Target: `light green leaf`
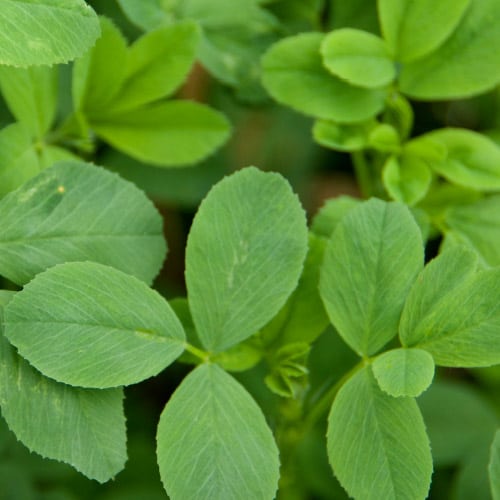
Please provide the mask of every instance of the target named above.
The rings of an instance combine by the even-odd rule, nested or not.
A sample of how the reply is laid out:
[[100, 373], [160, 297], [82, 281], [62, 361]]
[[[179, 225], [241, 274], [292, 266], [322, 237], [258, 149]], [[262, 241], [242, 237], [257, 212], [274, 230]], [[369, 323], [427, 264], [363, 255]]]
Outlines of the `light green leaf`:
[[41, 169], [49, 168], [58, 162], [81, 162], [81, 158], [75, 154], [68, 150], [61, 147], [48, 145], [44, 145], [39, 152], [39, 160]]
[[322, 42], [320, 50], [325, 67], [334, 75], [355, 86], [370, 88], [375, 88], [387, 85], [393, 81], [396, 75], [396, 69], [384, 40], [377, 36], [364, 31], [348, 28], [344, 28], [328, 33]]
[[3, 96], [14, 117], [25, 126], [35, 138], [42, 138], [51, 126], [56, 113], [58, 84], [58, 67], [38, 66], [27, 68], [18, 68], [0, 65], [0, 88]]
[[500, 500], [500, 430], [497, 430], [494, 440], [491, 446], [490, 456], [490, 460], [488, 468], [490, 482], [491, 492], [494, 500]]
[[243, 387], [216, 365], [205, 364], [198, 367], [186, 377], [168, 402], [160, 418], [157, 436], [157, 450], [160, 473], [167, 493], [172, 500], [224, 499], [255, 500], [274, 498], [279, 476], [279, 463], [278, 450], [261, 410]]
[[434, 375], [434, 362], [432, 356], [425, 351], [418, 349], [407, 349], [403, 348], [388, 351], [377, 357], [372, 366], [374, 375], [380, 388], [385, 392], [394, 397], [416, 397], [426, 390], [432, 382]]
[[347, 212], [341, 220], [332, 236], [326, 249], [320, 281], [320, 293], [329, 317], [343, 339], [361, 356], [374, 354], [390, 340], [398, 331], [399, 318], [408, 292], [416, 276], [423, 266], [423, 244], [420, 230], [407, 207], [398, 203], [387, 203], [374, 198]]
[[[88, 477], [103, 483], [113, 478], [123, 467], [127, 457], [125, 417], [123, 411], [123, 393], [122, 389], [94, 390], [80, 389], [61, 384], [43, 376], [18, 355], [15, 350], [0, 333], [0, 405], [2, 414], [10, 428], [21, 442], [31, 450], [45, 457], [67, 462]], [[6, 301], [0, 298], [4, 306]]]
[[426, 161], [414, 155], [404, 153], [399, 157], [394, 155], [388, 158], [383, 168], [382, 177], [385, 187], [392, 199], [405, 203], [410, 206], [415, 204], [425, 196], [430, 186], [432, 178], [432, 174]]
[[406, 63], [419, 58], [438, 48], [453, 32], [457, 27], [470, 3], [470, 0], [421, 0], [416, 2], [411, 0], [378, 0], [378, 8], [382, 31], [385, 39], [390, 47], [396, 59], [400, 62]]
[[110, 102], [119, 91], [124, 81], [127, 68], [127, 42], [117, 27], [107, 18], [100, 18], [101, 36], [91, 50], [74, 62], [72, 77], [72, 89], [73, 105], [75, 110], [82, 111], [88, 116], [105, 112]]
[[229, 134], [229, 125], [225, 117], [220, 113], [204, 105], [189, 101], [171, 101], [158, 103], [114, 115], [102, 116], [99, 121], [95, 120], [92, 125], [97, 134], [116, 148], [139, 160], [158, 166], [174, 166], [187, 165], [199, 161], [210, 154], [225, 142]]
[[371, 129], [368, 135], [368, 145], [375, 150], [386, 153], [396, 153], [400, 151], [401, 147], [401, 142], [399, 134], [395, 127], [386, 123], [377, 123], [376, 126]]
[[498, 215], [500, 212], [500, 195], [494, 195], [471, 203], [466, 203], [458, 204], [450, 208], [446, 212], [445, 224], [451, 229], [450, 233], [456, 237], [464, 244], [469, 246], [479, 253], [484, 262], [491, 266], [500, 266], [500, 219]]
[[345, 123], [359, 122], [373, 117], [383, 108], [386, 92], [379, 90], [371, 90], [354, 87], [330, 74], [323, 65], [320, 50], [324, 35], [320, 33], [304, 33], [299, 35], [286, 38], [275, 44], [267, 51], [262, 60], [262, 82], [272, 97], [282, 104], [287, 105], [300, 112], [318, 118]]
[[45, 375], [71, 385], [94, 388], [104, 388], [133, 384], [157, 374], [176, 359], [183, 351], [185, 338], [182, 326], [166, 301], [157, 293], [140, 280], [108, 266], [89, 262], [79, 262], [58, 265], [36, 276], [5, 308], [5, 334], [21, 355]]
[[[497, 48], [500, 44], [500, 2], [496, 0], [470, 0], [469, 5], [455, 30], [437, 50], [402, 67], [399, 78], [400, 90], [412, 98], [436, 100], [461, 98], [476, 95], [491, 89], [500, 82], [500, 69]], [[446, 5], [444, 16], [448, 19], [455, 5], [460, 6], [464, 1], [450, 0], [439, 4]], [[418, 48], [419, 43], [414, 43], [414, 31], [409, 31], [408, 36], [411, 44]], [[434, 17], [436, 2], [433, 2], [428, 14]]]
[[130, 110], [172, 94], [184, 81], [195, 60], [199, 36], [199, 30], [197, 24], [189, 21], [159, 28], [146, 34], [137, 40], [129, 49], [125, 79], [119, 92], [115, 97], [111, 112]]
[[19, 284], [25, 284], [38, 273], [58, 263], [73, 261], [92, 260], [116, 267], [150, 283], [161, 268], [165, 255], [166, 247], [162, 229], [162, 219], [150, 201], [132, 184], [100, 168], [80, 162], [64, 162], [47, 169], [15, 191], [5, 196], [0, 202], [0, 219], [2, 226], [0, 237], [0, 274]]
[[116, 0], [129, 20], [137, 26], [145, 31], [149, 31], [157, 28], [168, 21], [170, 20], [166, 13], [162, 8], [162, 0], [142, 0], [139, 2], [136, 0]]
[[500, 189], [500, 147], [484, 135], [470, 130], [463, 129], [445, 128], [426, 134], [422, 139], [429, 140], [433, 143], [441, 145], [447, 153], [443, 160], [430, 163], [431, 167], [438, 173], [453, 183], [466, 187], [486, 191], [495, 191]]
[[362, 150], [367, 147], [369, 133], [376, 124], [376, 120], [369, 120], [360, 123], [346, 124], [341, 124], [326, 120], [316, 120], [313, 129], [313, 137], [316, 142], [323, 146], [331, 149], [350, 152]]
[[25, 67], [32, 65], [50, 65], [60, 63], [65, 63], [81, 55], [91, 47], [100, 34], [98, 19], [94, 11], [82, 0], [3, 0], [0, 12], [0, 64]]
[[487, 366], [500, 363], [500, 339], [497, 332], [500, 327], [500, 269], [478, 271], [478, 260], [476, 254], [458, 245], [446, 251], [426, 266], [409, 293], [401, 319], [400, 336], [403, 345], [425, 349], [433, 355], [436, 364], [444, 366], [458, 366], [462, 367]]
[[328, 421], [327, 445], [329, 459], [335, 475], [351, 497], [367, 500], [422, 500], [427, 497], [433, 468], [430, 447], [423, 420], [415, 400], [411, 398], [393, 398], [380, 390], [369, 367], [365, 367], [348, 380], [340, 390], [332, 406]]
[[472, 455], [476, 446], [488, 439], [488, 445], [491, 440], [491, 436], [498, 424], [498, 418], [494, 410], [472, 385], [449, 381], [437, 380], [431, 386], [418, 400], [430, 439], [432, 452], [435, 465], [439, 467], [448, 467], [464, 461]]
[[224, 179], [213, 188], [201, 204], [190, 231], [186, 251], [186, 280], [190, 307], [199, 337], [206, 348], [215, 351], [221, 351], [241, 341], [255, 333], [277, 314], [297, 285], [306, 253], [308, 236], [304, 211], [288, 183], [278, 174], [262, 172], [254, 168], [247, 168]]
[[314, 234], [328, 238], [330, 238], [339, 223], [345, 215], [360, 204], [363, 200], [346, 195], [342, 195], [337, 197], [326, 200], [324, 204], [312, 220], [311, 229]]
[[39, 160], [30, 134], [23, 125], [16, 123], [8, 126], [0, 130], [0, 197], [17, 188], [34, 176], [39, 173], [40, 169]]

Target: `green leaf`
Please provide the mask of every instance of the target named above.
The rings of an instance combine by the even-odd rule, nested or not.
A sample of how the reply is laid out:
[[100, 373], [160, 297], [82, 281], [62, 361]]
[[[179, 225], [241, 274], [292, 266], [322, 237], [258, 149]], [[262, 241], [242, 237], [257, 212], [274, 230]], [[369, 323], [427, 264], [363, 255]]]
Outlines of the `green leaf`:
[[40, 172], [40, 166], [36, 151], [30, 134], [22, 124], [14, 123], [0, 130], [0, 197], [17, 188], [34, 176]]
[[3, 0], [0, 15], [0, 64], [25, 67], [32, 65], [50, 65], [60, 63], [65, 63], [81, 55], [93, 45], [100, 33], [98, 19], [94, 11], [82, 0]]
[[498, 424], [498, 418], [494, 410], [475, 388], [468, 384], [441, 380], [437, 380], [431, 386], [418, 400], [430, 439], [432, 452], [435, 465], [439, 467], [448, 467], [464, 461], [473, 454], [474, 448], [486, 439], [491, 440], [491, 436]]
[[320, 293], [330, 319], [345, 341], [361, 356], [374, 354], [390, 340], [398, 331], [399, 318], [408, 292], [416, 276], [423, 266], [423, 245], [420, 231], [407, 207], [397, 203], [387, 203], [374, 198], [348, 212], [341, 220], [332, 236], [326, 249], [320, 281]]
[[92, 390], [74, 388], [56, 382], [43, 376], [21, 358], [3, 336], [3, 307], [16, 295], [12, 292], [0, 291], [0, 406], [5, 420], [18, 439], [30, 449], [46, 457], [66, 462], [90, 478], [103, 482], [113, 478], [123, 467], [127, 457], [125, 417], [123, 411], [123, 393], [122, 389]]
[[[500, 44], [500, 3], [496, 0], [470, 0], [469, 5], [455, 30], [438, 49], [421, 58], [403, 66], [399, 78], [400, 90], [412, 98], [437, 100], [467, 97], [479, 94], [491, 89], [500, 82], [500, 66], [498, 62], [497, 48]], [[459, 6], [463, 1], [456, 2], [448, 0], [443, 16], [448, 18], [455, 8], [450, 8], [451, 4]], [[411, 44], [418, 47], [413, 38], [415, 32], [409, 32], [409, 39]], [[436, 2], [433, 2], [428, 14], [434, 16]]]
[[64, 162], [47, 169], [15, 191], [5, 196], [0, 202], [0, 219], [2, 226], [0, 237], [0, 274], [19, 284], [25, 284], [38, 273], [58, 263], [70, 261], [92, 260], [116, 267], [150, 283], [161, 268], [165, 255], [165, 242], [162, 229], [162, 219], [150, 201], [132, 184], [100, 168], [88, 164], [73, 162]]
[[142, 36], [129, 48], [126, 70], [125, 79], [119, 93], [115, 96], [112, 112], [130, 110], [170, 95], [184, 82], [195, 60], [199, 37], [199, 30], [197, 24], [189, 21], [168, 26], [161, 27]]
[[113, 387], [135, 383], [157, 374], [176, 359], [183, 351], [185, 338], [183, 328], [168, 304], [159, 294], [137, 279], [113, 268], [90, 262], [79, 262], [58, 265], [36, 276], [5, 308], [5, 335], [17, 348], [19, 353], [44, 374], [58, 381], [77, 386], [95, 388]]
[[342, 195], [331, 199], [328, 199], [314, 217], [311, 226], [311, 230], [314, 234], [328, 238], [330, 238], [339, 223], [345, 215], [361, 203], [360, 199], [345, 195]]
[[214, 351], [222, 351], [255, 333], [278, 312], [297, 285], [307, 250], [307, 230], [304, 212], [297, 197], [292, 191], [288, 183], [278, 174], [262, 172], [254, 168], [247, 168], [224, 179], [213, 188], [201, 204], [193, 222], [188, 239], [186, 251], [186, 280], [190, 307], [198, 334], [205, 348]]
[[158, 166], [174, 166], [187, 165], [199, 161], [210, 154], [225, 142], [229, 134], [229, 125], [225, 117], [220, 113], [204, 105], [189, 101], [172, 101], [158, 103], [113, 115], [105, 115], [93, 121], [92, 125], [97, 134], [116, 148], [139, 160]]
[[385, 392], [394, 397], [417, 397], [429, 387], [432, 382], [434, 375], [434, 362], [432, 356], [425, 351], [418, 349], [403, 349], [389, 350], [376, 358], [372, 366], [374, 375], [380, 388]]
[[324, 37], [322, 33], [304, 33], [299, 35], [283, 39], [271, 47], [262, 58], [262, 80], [265, 87], [272, 97], [282, 104], [287, 105], [304, 114], [323, 119], [346, 123], [352, 123], [366, 120], [374, 116], [383, 108], [386, 92], [379, 90], [371, 90], [354, 87], [333, 76], [324, 68], [319, 50]]
[[383, 35], [395, 57], [400, 62], [407, 63], [422, 57], [438, 48], [453, 32], [457, 27], [470, 3], [470, 0], [441, 0], [437, 2], [432, 0], [420, 0], [416, 2], [409, 0], [378, 0], [378, 9]]
[[401, 141], [398, 132], [394, 126], [386, 123], [379, 123], [371, 129], [368, 135], [368, 145], [375, 150], [386, 153], [396, 153], [400, 151], [401, 147]]
[[433, 466], [429, 442], [422, 417], [414, 398], [393, 398], [380, 390], [369, 367], [365, 367], [348, 380], [340, 390], [332, 406], [328, 421], [327, 445], [329, 459], [335, 474], [350, 496], [367, 500], [393, 499], [406, 500], [426, 499], [430, 484]]
[[157, 28], [168, 21], [170, 19], [162, 8], [162, 0], [143, 0], [139, 2], [136, 0], [117, 0], [119, 5], [129, 20], [137, 26], [145, 31], [149, 31]]
[[415, 204], [425, 196], [430, 186], [432, 178], [431, 170], [426, 162], [420, 158], [410, 154], [404, 153], [399, 157], [394, 155], [388, 158], [383, 168], [382, 177], [385, 187], [391, 198], [397, 201], [402, 202], [410, 206]]
[[160, 418], [157, 436], [157, 450], [160, 472], [166, 491], [171, 499], [245, 499], [252, 500], [273, 498], [276, 491], [279, 475], [279, 463], [278, 450], [261, 410], [243, 387], [216, 365], [205, 364], [198, 367], [186, 377], [168, 402]]
[[355, 86], [370, 88], [375, 88], [387, 85], [393, 81], [396, 75], [396, 69], [384, 40], [377, 36], [364, 31], [348, 28], [344, 28], [328, 33], [322, 42], [320, 50], [325, 67], [334, 75]]
[[431, 167], [438, 173], [453, 183], [466, 187], [486, 191], [495, 191], [500, 189], [500, 147], [487, 137], [476, 132], [464, 129], [445, 128], [428, 133], [421, 139], [429, 139], [432, 143], [441, 145], [447, 153], [444, 160], [430, 163]]
[[316, 120], [313, 129], [313, 137], [316, 142], [323, 146], [331, 149], [350, 152], [359, 151], [367, 147], [369, 133], [376, 124], [376, 120], [368, 120], [364, 122], [349, 124], [341, 124], [326, 120]]
[[497, 430], [494, 440], [491, 446], [490, 459], [488, 469], [490, 481], [491, 492], [494, 500], [500, 500], [500, 430]]
[[457, 237], [462, 243], [474, 248], [485, 262], [491, 266], [500, 266], [500, 220], [498, 216], [500, 212], [500, 195], [494, 195], [471, 203], [464, 203], [453, 206], [446, 211], [445, 223], [451, 229], [450, 233]]
[[423, 348], [433, 355], [436, 364], [444, 366], [457, 366], [461, 367], [488, 366], [500, 363], [500, 340], [497, 332], [500, 327], [500, 269], [478, 271], [478, 260], [476, 254], [458, 245], [446, 251], [429, 263], [420, 275], [409, 293], [401, 319], [400, 336], [403, 346]]
[[109, 19], [100, 17], [100, 25], [102, 34], [93, 47], [85, 55], [74, 62], [72, 76], [72, 86], [73, 108], [78, 111], [82, 110], [85, 114], [91, 117], [95, 114], [100, 114], [105, 111], [109, 104], [119, 91], [124, 81], [127, 68], [127, 42], [117, 27]]
[[58, 68], [44, 66], [25, 68], [17, 68], [0, 65], [0, 88], [3, 96], [14, 117], [25, 126], [35, 138], [42, 138], [51, 126], [56, 113], [58, 84]]

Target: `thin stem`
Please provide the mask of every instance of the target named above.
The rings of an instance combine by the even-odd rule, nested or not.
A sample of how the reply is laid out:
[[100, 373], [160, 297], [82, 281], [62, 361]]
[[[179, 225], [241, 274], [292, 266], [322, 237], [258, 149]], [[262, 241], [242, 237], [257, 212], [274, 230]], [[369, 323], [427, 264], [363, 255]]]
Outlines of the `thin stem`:
[[207, 352], [192, 345], [187, 342], [185, 344], [185, 350], [199, 359], [203, 362], [208, 362], [210, 358], [210, 354]]
[[366, 198], [370, 197], [373, 193], [372, 176], [370, 166], [366, 160], [365, 156], [363, 151], [352, 152], [352, 157], [354, 168], [359, 185], [362, 195]]

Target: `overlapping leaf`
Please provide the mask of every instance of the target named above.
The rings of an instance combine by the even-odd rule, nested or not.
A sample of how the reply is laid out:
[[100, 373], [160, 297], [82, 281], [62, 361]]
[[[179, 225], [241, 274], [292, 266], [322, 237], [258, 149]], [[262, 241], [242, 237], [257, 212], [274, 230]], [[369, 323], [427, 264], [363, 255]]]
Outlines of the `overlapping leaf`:
[[81, 55], [92, 46], [100, 34], [98, 18], [94, 11], [82, 0], [3, 0], [0, 12], [0, 64], [25, 67], [31, 65], [50, 65], [58, 63], [65, 63]]
[[5, 197], [0, 203], [0, 220], [3, 228], [0, 237], [0, 274], [19, 284], [25, 284], [38, 273], [55, 264], [68, 261], [93, 260], [116, 267], [150, 283], [161, 267], [165, 254], [165, 242], [162, 232], [162, 220], [150, 201], [135, 186], [104, 170], [84, 163], [64, 162], [43, 171], [36, 177]]
[[58, 265], [36, 276], [5, 308], [5, 334], [21, 355], [45, 375], [62, 382], [77, 386], [95, 388], [115, 387], [135, 383], [157, 374], [177, 358], [183, 352], [185, 336], [182, 326], [168, 304], [159, 294], [137, 279], [113, 268], [90, 262], [77, 262]]
[[119, 389], [95, 390], [75, 388], [56, 382], [42, 375], [21, 358], [3, 336], [3, 308], [15, 293], [0, 291], [0, 406], [3, 416], [18, 439], [30, 449], [45, 457], [67, 462], [88, 477], [103, 482], [113, 478], [123, 467], [126, 460], [126, 438], [125, 417], [123, 411], [123, 391]]

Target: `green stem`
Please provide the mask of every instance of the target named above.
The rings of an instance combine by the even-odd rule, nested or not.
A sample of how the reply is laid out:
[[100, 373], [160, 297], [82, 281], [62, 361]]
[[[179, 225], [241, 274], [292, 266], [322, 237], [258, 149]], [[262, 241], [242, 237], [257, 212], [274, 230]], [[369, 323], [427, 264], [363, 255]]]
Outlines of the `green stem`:
[[192, 345], [187, 342], [185, 344], [185, 350], [191, 354], [198, 358], [203, 362], [208, 362], [210, 358], [210, 354], [207, 352]]
[[337, 393], [347, 380], [351, 378], [354, 374], [365, 366], [367, 362], [364, 358], [348, 372], [341, 377], [311, 408], [304, 420], [302, 429], [304, 433], [307, 433], [329, 410]]
[[365, 156], [363, 151], [352, 152], [352, 158], [357, 180], [363, 197], [368, 198], [373, 194], [373, 188], [372, 175], [371, 171], [370, 166], [366, 160]]

